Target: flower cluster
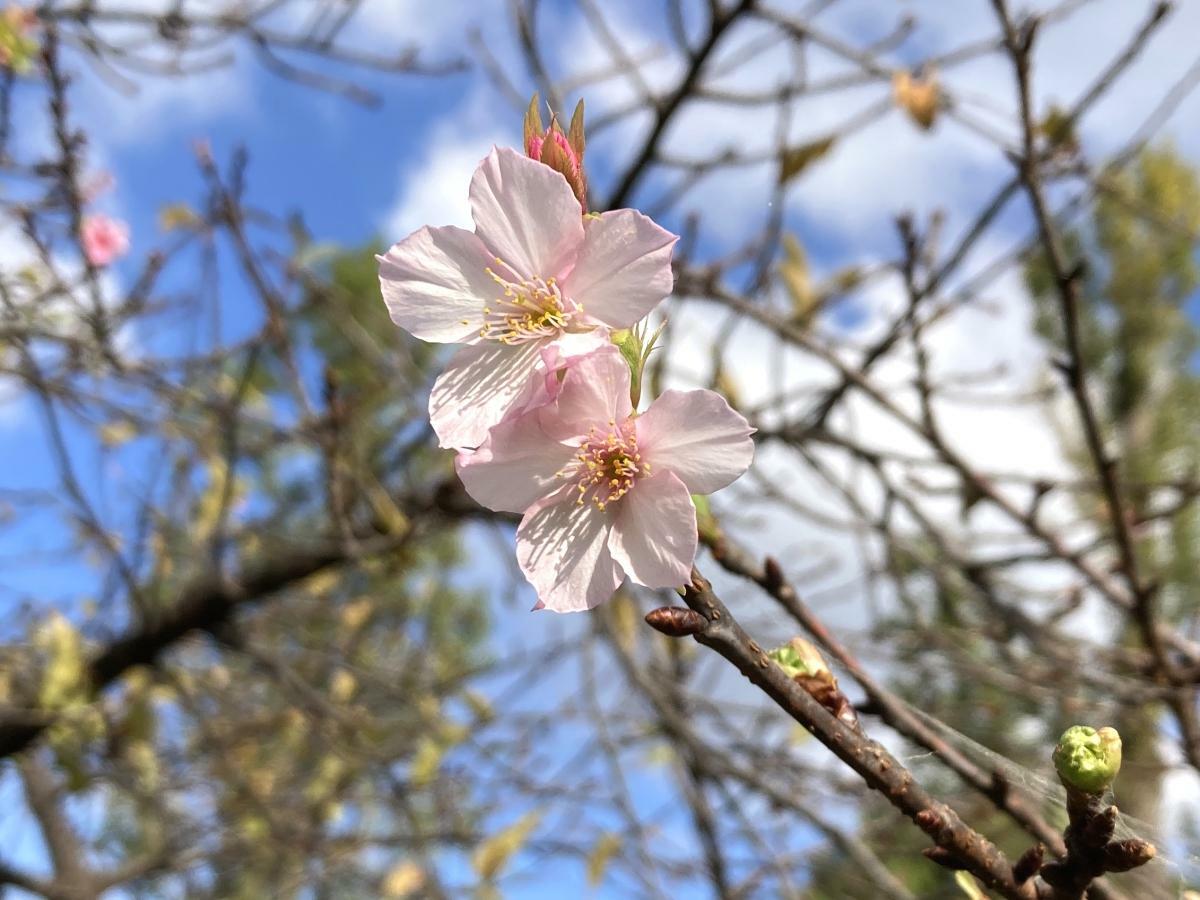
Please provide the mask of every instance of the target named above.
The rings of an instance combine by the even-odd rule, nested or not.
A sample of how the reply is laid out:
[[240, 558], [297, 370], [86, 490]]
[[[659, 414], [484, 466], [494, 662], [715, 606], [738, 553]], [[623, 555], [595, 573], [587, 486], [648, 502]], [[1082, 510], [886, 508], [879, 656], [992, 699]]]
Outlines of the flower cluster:
[[544, 131], [535, 116], [526, 117], [526, 157], [506, 147], [493, 149], [473, 174], [469, 197], [476, 230], [426, 226], [393, 246], [379, 261], [382, 294], [394, 322], [421, 340], [461, 345], [431, 389], [430, 420], [441, 446], [457, 450], [456, 468], [469, 495], [488, 508], [524, 514], [517, 532], [517, 558], [542, 607], [562, 612], [591, 608], [608, 599], [624, 577], [651, 588], [686, 585], [697, 548], [696, 513], [690, 494], [708, 494], [733, 482], [749, 465], [753, 456], [752, 428], [718, 395], [709, 391], [666, 391], [640, 414], [630, 391], [645, 355], [632, 359], [614, 345], [614, 334], [642, 321], [672, 290], [671, 254], [677, 237], [631, 208], [585, 215], [581, 108], [565, 137], [554, 122]]

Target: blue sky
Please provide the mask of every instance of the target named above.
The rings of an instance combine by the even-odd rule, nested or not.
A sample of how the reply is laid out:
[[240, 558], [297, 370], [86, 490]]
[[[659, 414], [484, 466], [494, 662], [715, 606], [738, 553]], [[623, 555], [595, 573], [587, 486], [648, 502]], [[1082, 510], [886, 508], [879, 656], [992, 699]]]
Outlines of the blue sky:
[[[467, 224], [466, 188], [471, 169], [495, 141], [519, 143], [521, 113], [477, 70], [441, 78], [363, 74], [358, 80], [379, 92], [383, 105], [370, 110], [279, 80], [239, 51], [234, 67], [185, 82], [159, 82], [127, 96], [80, 67], [74, 110], [91, 135], [92, 164], [115, 174], [116, 186], [98, 205], [130, 222], [135, 253], [113, 271], [117, 283], [128, 283], [144, 253], [168, 239], [157, 226], [163, 205], [196, 202], [204, 193], [190, 148], [197, 139], [207, 140], [222, 165], [238, 145], [249, 150], [249, 202], [272, 212], [300, 212], [316, 240], [355, 246], [376, 237], [391, 242], [423, 224]], [[802, 238], [817, 274], [848, 263], [878, 260], [894, 249], [893, 215], [903, 209], [946, 209], [950, 235], [1010, 172], [997, 148], [949, 121], [926, 136], [895, 110], [840, 145], [786, 195], [786, 221]], [[353, 39], [380, 52], [410, 37], [426, 42], [431, 60], [471, 54], [464, 30], [478, 26], [484, 42], [509, 70], [522, 97], [536, 87], [517, 53], [502, 1], [371, 2]], [[860, 45], [889, 32], [903, 12], [925, 21], [889, 59], [899, 67], [992, 32], [986, 0], [950, 4], [845, 0], [823, 21], [830, 33]], [[1038, 59], [1039, 99], [1069, 104], [1107, 61], [1148, 7], [1139, 1], [1101, 0], [1048, 34]], [[1185, 0], [1173, 21], [1117, 90], [1082, 125], [1088, 156], [1101, 160], [1140, 121], [1149, 97], [1156, 97], [1190, 65], [1200, 22], [1200, 2]], [[1016, 379], [1032, 377], [1043, 358], [1029, 328], [1027, 304], [1017, 278], [1008, 276], [996, 288], [1007, 304], [999, 321], [966, 316], [937, 339], [946, 366], [993, 359], [1011, 364]], [[731, 249], [768, 216], [773, 169], [761, 166], [707, 179], [686, 203], [664, 215], [663, 224], [678, 230], [689, 208], [710, 212], [699, 244], [704, 255]], [[1061, 463], [1052, 432], [1042, 419], [1009, 411], [964, 420], [958, 440], [979, 457], [1052, 470]], [[0, 569], [0, 621], [10, 630], [24, 601], [70, 610], [91, 591], [95, 572], [82, 563]], [[684, 111], [667, 136], [672, 153], [697, 155], [719, 146], [768, 147], [775, 123], [753, 112], [730, 114], [699, 104]], [[54, 476], [32, 407], [8, 399], [0, 384], [0, 456], [7, 464], [0, 488], [54, 488]], [[568, 0], [544, 4], [545, 50], [556, 76], [592, 68], [604, 61], [603, 51]], [[819, 137], [890, 90], [884, 82], [799, 106], [790, 129], [796, 142]], [[636, 54], [666, 45], [664, 5], [622, 0], [603, 5], [627, 50]], [[986, 61], [944, 74], [952, 90], [977, 100], [981, 116], [1011, 108], [1010, 76], [1002, 64]], [[600, 197], [611, 189], [613, 173], [647, 126], [643, 116], [597, 136], [589, 148], [590, 175]], [[705, 380], [703, 347], [721, 318], [702, 311], [679, 314], [679, 381]], [[1015, 205], [970, 262], [976, 271], [1022, 238], [1030, 225], [1023, 207]], [[534, 647], [551, 634], [587, 627], [586, 620], [519, 614], [519, 625], [499, 637]], [[0, 535], [0, 560], [51, 548], [63, 538], [41, 521]], [[1193, 97], [1163, 129], [1190, 158], [1200, 162], [1200, 106]], [[518, 896], [563, 896], [564, 885], [580, 886], [581, 867], [572, 861], [541, 871]], [[787, 71], [784, 55], [770, 50], [721, 84], [775, 85]], [[76, 441], [80, 470], [98, 497], [103, 482], [123, 484], [117, 461], [92, 454]], [[765, 382], [761, 335], [743, 329], [744, 367], [739, 377], [748, 394]], [[591, 119], [630, 101], [632, 89], [615, 79], [585, 95]], [[761, 539], [782, 553], [807, 540], [842, 546], [808, 527], [771, 529]], [[871, 295], [843, 327], [862, 322], [863, 336], [895, 299], [894, 284]], [[224, 305], [229, 332], [249, 326], [251, 302], [231, 279]], [[664, 56], [652, 64], [647, 78], [655, 87], [669, 86], [680, 72], [680, 62]], [[846, 71], [847, 64], [815, 49], [809, 64], [814, 79]], [[30, 110], [18, 138], [32, 147], [45, 138], [45, 124]], [[660, 801], [653, 772], [638, 788], [648, 809]], [[667, 187], [660, 181], [646, 180], [637, 197], [652, 203]], [[817, 376], [798, 362], [793, 373], [798, 383]], [[491, 545], [481, 542], [480, 571], [486, 573]], [[735, 46], [756, 37], [752, 27], [730, 43]], [[110, 486], [108, 508], [121, 508]]]

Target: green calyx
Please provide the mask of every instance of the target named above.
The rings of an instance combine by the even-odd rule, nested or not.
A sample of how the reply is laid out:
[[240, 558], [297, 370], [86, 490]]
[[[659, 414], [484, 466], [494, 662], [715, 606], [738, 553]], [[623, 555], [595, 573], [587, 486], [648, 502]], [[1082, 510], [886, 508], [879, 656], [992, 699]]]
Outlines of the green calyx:
[[640, 401], [644, 369], [647, 361], [667, 323], [663, 321], [654, 332], [650, 334], [647, 322], [644, 320], [632, 328], [615, 331], [611, 334], [611, 341], [619, 350], [630, 370], [631, 376], [631, 401], [635, 411]]
[[1117, 731], [1109, 726], [1097, 729], [1087, 726], [1074, 726], [1064, 732], [1053, 752], [1053, 763], [1064, 785], [1089, 793], [1101, 793], [1111, 785], [1120, 769], [1122, 757], [1121, 739]]

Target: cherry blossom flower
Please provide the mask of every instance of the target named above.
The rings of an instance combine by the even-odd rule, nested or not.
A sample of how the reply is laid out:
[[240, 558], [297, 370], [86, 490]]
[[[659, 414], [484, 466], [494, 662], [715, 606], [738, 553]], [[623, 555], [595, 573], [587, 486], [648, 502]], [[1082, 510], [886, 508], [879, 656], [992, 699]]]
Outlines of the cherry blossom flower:
[[394, 322], [418, 338], [431, 342], [464, 344], [433, 387], [429, 406], [431, 422], [442, 446], [459, 449], [479, 447], [492, 427], [533, 400], [538, 380], [533, 374], [548, 372], [543, 352], [553, 345], [559, 357], [568, 358], [594, 350], [608, 342], [609, 330], [631, 327], [672, 290], [671, 255], [676, 237], [637, 211], [626, 209], [586, 216], [563, 175], [510, 149], [494, 149], [475, 171], [469, 191], [475, 232], [455, 227], [424, 227], [397, 244], [379, 259], [382, 294]]
[[84, 253], [89, 263], [97, 267], [105, 267], [125, 254], [129, 248], [129, 227], [123, 222], [101, 214], [94, 214], [84, 218], [81, 225], [81, 234]]
[[538, 607], [564, 612], [593, 608], [610, 597], [625, 576], [652, 589], [686, 585], [697, 548], [696, 512], [689, 494], [707, 494], [726, 486], [746, 471], [753, 457], [752, 427], [717, 394], [706, 390], [664, 392], [643, 414], [635, 415], [630, 402], [630, 371], [617, 349], [611, 346], [570, 361], [554, 399], [496, 425], [477, 452], [459, 454], [455, 465], [470, 496], [491, 509], [525, 513], [517, 531], [517, 555], [520, 567], [539, 595]]

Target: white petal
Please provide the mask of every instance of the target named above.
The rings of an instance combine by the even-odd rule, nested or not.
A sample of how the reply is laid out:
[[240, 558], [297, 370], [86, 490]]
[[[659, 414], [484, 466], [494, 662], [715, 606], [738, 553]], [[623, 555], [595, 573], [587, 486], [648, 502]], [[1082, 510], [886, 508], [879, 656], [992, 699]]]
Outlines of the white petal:
[[476, 344], [463, 347], [452, 357], [446, 369], [433, 385], [429, 401], [430, 421], [442, 448], [473, 449], [483, 444], [489, 430], [530, 397], [534, 388], [532, 377], [540, 356], [540, 342], [530, 341], [510, 346], [496, 341], [485, 340]]
[[636, 421], [639, 450], [654, 472], [666, 470], [677, 474], [691, 493], [708, 494], [725, 487], [740, 476], [752, 462], [754, 451], [753, 441], [750, 437], [754, 430], [720, 395], [708, 390], [682, 391], [664, 391]]
[[391, 247], [385, 256], [379, 256], [381, 291], [393, 322], [419, 339], [442, 343], [459, 343], [475, 339], [483, 323], [483, 307], [500, 292], [484, 269], [492, 264], [487, 248], [477, 236], [463, 228], [449, 227], [423, 228]]
[[609, 549], [617, 563], [623, 568], [633, 582], [652, 588], [680, 587], [688, 582], [697, 549], [696, 512], [687, 488], [675, 474], [665, 471], [637, 481], [629, 492], [617, 502], [616, 520], [609, 537]]
[[629, 208], [604, 213], [598, 218], [589, 218], [585, 223], [585, 238], [575, 266], [563, 284], [564, 293], [583, 306], [586, 314], [614, 328], [627, 328], [646, 316], [673, 288], [671, 261], [673, 247], [678, 238], [642, 214]]
[[537, 413], [530, 413], [506, 421], [492, 428], [486, 441], [474, 453], [460, 453], [456, 460], [456, 469], [469, 495], [483, 506], [498, 511], [523, 512], [538, 501], [562, 487], [563, 479], [554, 477], [573, 456], [576, 448], [554, 441], [539, 427]]
[[607, 545], [611, 525], [609, 512], [599, 510], [592, 504], [576, 505], [576, 491], [568, 484], [556, 494], [536, 504], [528, 510], [517, 531], [517, 560], [526, 577], [535, 588], [539, 599], [538, 607], [558, 612], [579, 611], [592, 608], [609, 599], [621, 582], [622, 572], [611, 556]]
[[476, 171], [471, 181], [470, 198], [476, 232], [492, 253], [521, 277], [561, 277], [573, 262], [583, 241], [582, 208], [563, 176], [545, 165], [507, 148], [494, 148]]

